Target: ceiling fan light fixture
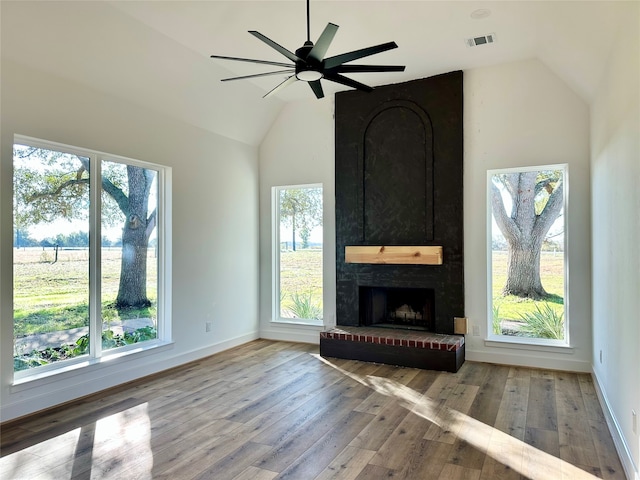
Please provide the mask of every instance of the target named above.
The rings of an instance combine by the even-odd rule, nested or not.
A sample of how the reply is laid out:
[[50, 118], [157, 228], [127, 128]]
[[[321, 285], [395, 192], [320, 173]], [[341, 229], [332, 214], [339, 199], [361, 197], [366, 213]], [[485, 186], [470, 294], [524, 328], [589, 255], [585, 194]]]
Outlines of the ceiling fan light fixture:
[[319, 80], [324, 77], [321, 72], [314, 70], [303, 70], [296, 73], [296, 79], [307, 82], [311, 82]]

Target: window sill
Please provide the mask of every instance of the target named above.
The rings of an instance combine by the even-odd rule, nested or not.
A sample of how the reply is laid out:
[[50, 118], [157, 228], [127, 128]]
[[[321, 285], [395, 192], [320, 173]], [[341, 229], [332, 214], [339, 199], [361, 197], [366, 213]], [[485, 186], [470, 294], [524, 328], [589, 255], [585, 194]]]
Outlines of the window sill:
[[558, 340], [536, 339], [528, 339], [512, 337], [500, 338], [502, 337], [491, 337], [484, 340], [485, 346], [492, 347], [517, 349], [535, 351], [550, 352], [568, 354], [574, 354], [574, 349], [571, 345]]
[[45, 371], [24, 371], [29, 373], [14, 379], [11, 389], [12, 393], [17, 393], [31, 388], [35, 388], [64, 378], [65, 377], [70, 377], [98, 369], [104, 368], [113, 362], [120, 363], [133, 360], [132, 356], [138, 357], [145, 356], [144, 354], [157, 353], [168, 349], [173, 345], [173, 341], [162, 341], [156, 340], [144, 345], [132, 345], [128, 347], [124, 347], [112, 353], [103, 353], [102, 358], [89, 358], [61, 365], [57, 368], [52, 368]]
[[324, 320], [298, 319], [286, 319], [280, 318], [276, 320], [271, 320], [271, 324], [294, 325], [299, 326], [322, 327], [324, 327]]

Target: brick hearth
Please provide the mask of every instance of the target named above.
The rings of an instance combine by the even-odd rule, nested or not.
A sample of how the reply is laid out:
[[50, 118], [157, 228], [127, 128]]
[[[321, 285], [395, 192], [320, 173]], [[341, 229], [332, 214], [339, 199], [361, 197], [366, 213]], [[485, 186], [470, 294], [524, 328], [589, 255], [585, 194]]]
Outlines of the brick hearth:
[[464, 335], [445, 335], [419, 331], [391, 329], [372, 327], [356, 327], [340, 326], [320, 333], [320, 353], [324, 356], [383, 363], [418, 368], [456, 372], [464, 361]]

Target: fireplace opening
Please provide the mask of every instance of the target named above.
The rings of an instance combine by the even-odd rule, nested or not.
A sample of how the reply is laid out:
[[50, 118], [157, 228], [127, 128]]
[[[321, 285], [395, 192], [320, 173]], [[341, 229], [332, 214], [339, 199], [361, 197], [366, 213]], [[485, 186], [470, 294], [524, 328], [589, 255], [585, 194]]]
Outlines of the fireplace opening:
[[360, 326], [373, 326], [377, 327], [428, 331], [434, 332], [434, 319], [435, 315], [434, 298], [434, 290], [423, 288], [373, 287], [359, 286], [359, 318]]

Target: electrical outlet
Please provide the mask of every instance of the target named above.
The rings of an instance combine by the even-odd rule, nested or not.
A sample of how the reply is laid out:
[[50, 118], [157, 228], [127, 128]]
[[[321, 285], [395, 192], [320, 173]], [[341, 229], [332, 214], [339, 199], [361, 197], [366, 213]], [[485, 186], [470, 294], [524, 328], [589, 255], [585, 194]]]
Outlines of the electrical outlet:
[[480, 334], [480, 330], [479, 325], [473, 325], [472, 330], [472, 335], [475, 336], [479, 336]]
[[635, 411], [636, 410], [632, 410], [632, 429], [633, 433], [637, 434], [637, 415]]
[[212, 322], [208, 321], [206, 322], [205, 323], [205, 332], [211, 332], [212, 328]]
[[601, 349], [599, 352], [599, 360], [602, 365], [603, 359], [603, 354]]

